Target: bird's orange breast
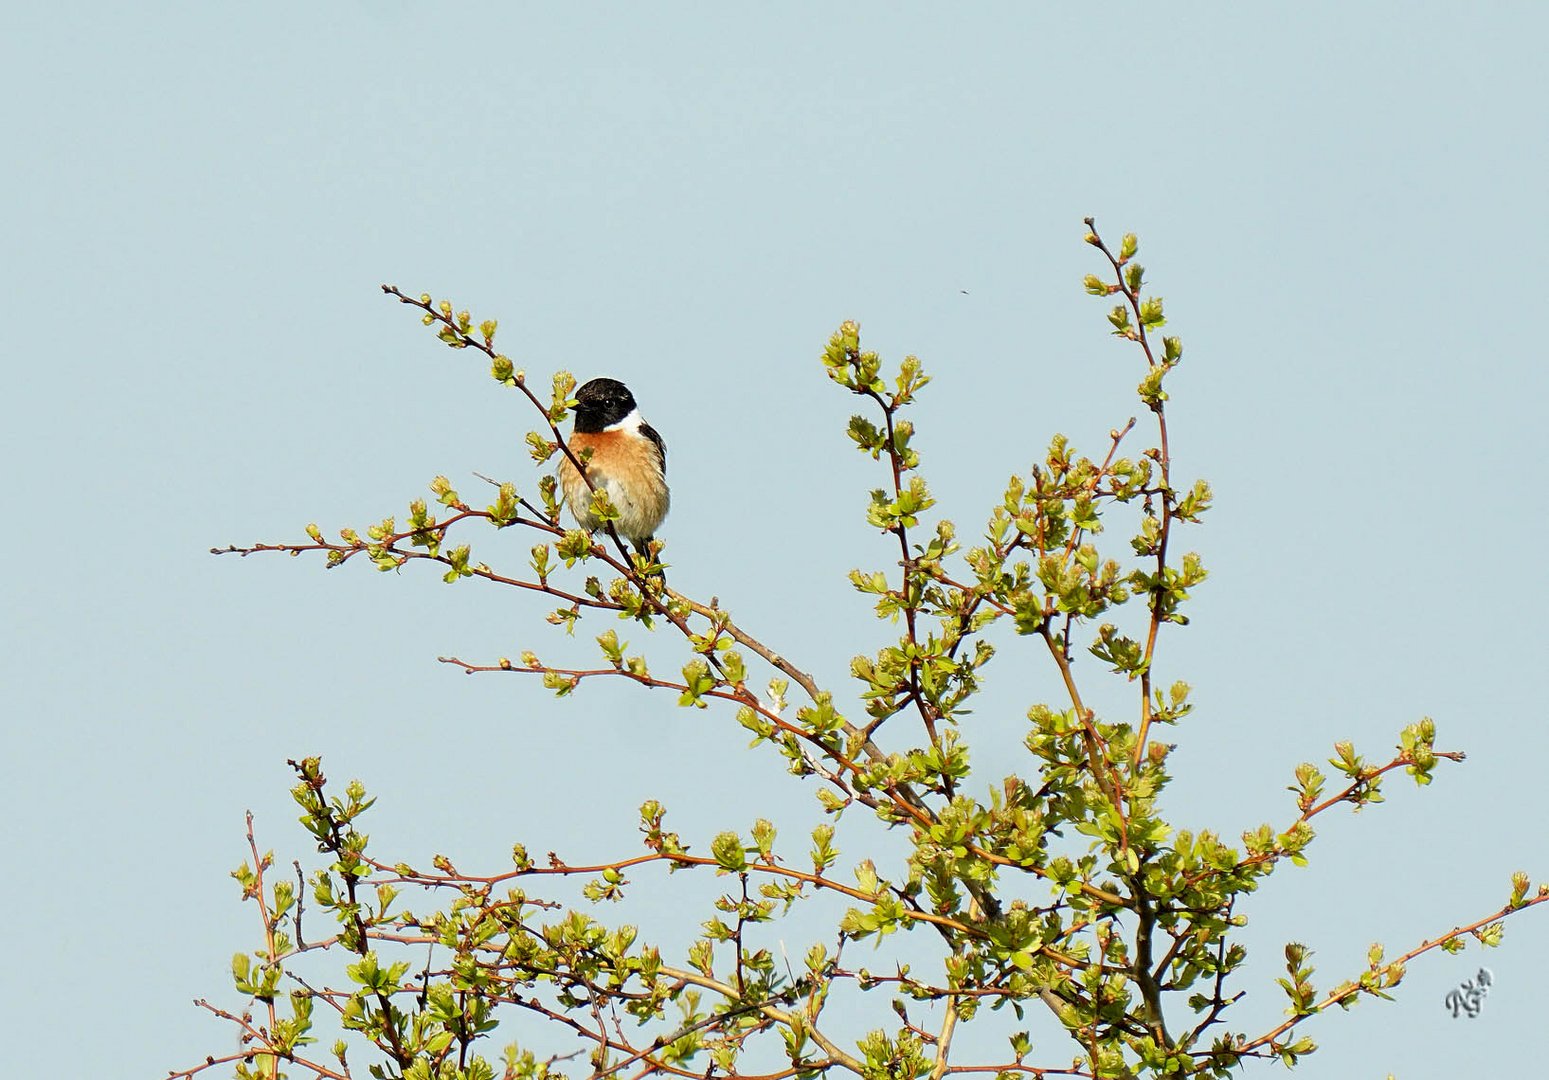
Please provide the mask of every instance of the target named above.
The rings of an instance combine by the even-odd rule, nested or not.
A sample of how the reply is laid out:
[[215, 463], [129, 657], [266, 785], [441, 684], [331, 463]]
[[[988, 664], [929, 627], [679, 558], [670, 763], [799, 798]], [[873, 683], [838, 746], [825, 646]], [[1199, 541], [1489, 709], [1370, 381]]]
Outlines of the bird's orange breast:
[[[633, 541], [649, 538], [666, 515], [669, 505], [669, 496], [664, 474], [662, 456], [656, 445], [647, 438], [626, 431], [605, 431], [596, 433], [574, 433], [568, 443], [578, 458], [588, 449], [592, 452], [585, 469], [593, 485], [605, 491], [620, 515], [616, 523], [619, 533]], [[592, 492], [569, 459], [560, 462], [559, 477], [567, 505], [583, 529], [594, 530], [601, 524], [591, 513]]]

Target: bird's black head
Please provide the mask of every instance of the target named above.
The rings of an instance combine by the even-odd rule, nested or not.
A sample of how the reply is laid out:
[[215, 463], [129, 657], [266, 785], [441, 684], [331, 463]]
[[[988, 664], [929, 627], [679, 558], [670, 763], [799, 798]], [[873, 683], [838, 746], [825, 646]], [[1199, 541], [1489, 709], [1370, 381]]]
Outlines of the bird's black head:
[[584, 433], [597, 433], [624, 419], [636, 409], [636, 402], [630, 390], [622, 383], [610, 378], [596, 378], [581, 386], [576, 395], [574, 431]]

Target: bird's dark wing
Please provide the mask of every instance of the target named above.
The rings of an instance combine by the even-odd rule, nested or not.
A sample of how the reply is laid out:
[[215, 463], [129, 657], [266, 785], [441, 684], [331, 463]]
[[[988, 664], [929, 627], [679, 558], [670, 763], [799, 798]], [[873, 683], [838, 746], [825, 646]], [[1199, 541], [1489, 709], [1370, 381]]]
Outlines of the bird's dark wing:
[[666, 451], [665, 442], [657, 431], [647, 423], [641, 422], [640, 433], [646, 437], [654, 446], [659, 460], [662, 475], [665, 477], [666, 471]]

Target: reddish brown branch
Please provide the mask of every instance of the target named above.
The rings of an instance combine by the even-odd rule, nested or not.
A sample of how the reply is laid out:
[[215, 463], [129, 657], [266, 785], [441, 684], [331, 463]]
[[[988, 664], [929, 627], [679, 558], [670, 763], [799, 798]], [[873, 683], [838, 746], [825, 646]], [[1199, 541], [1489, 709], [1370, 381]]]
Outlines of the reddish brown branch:
[[[1383, 766], [1363, 770], [1360, 776], [1339, 793], [1304, 811], [1283, 833], [1288, 832], [1342, 802], [1354, 801], [1354, 796], [1370, 787], [1371, 781], [1399, 768], [1414, 765], [1414, 759], [1406, 753], [1401, 753]], [[1251, 855], [1235, 863], [1227, 869], [1206, 868], [1188, 876], [1182, 883], [1181, 889], [1186, 889], [1207, 879], [1227, 873], [1237, 873], [1254, 866], [1278, 860], [1283, 853], [1272, 850]], [[1467, 756], [1462, 752], [1432, 751], [1434, 758], [1460, 762]]]
[[[1423, 943], [1384, 966], [1405, 965], [1414, 958], [1467, 934], [1475, 934], [1483, 928], [1516, 913], [1549, 901], [1549, 892], [1520, 902], [1514, 906], [1509, 904], [1493, 913], [1465, 926], [1455, 928], [1446, 934]], [[1346, 983], [1334, 989], [1306, 1013], [1289, 1018], [1273, 1029], [1237, 1048], [1238, 1052], [1247, 1053], [1267, 1045], [1273, 1045], [1281, 1036], [1306, 1020], [1328, 1008], [1363, 992], [1359, 983]], [[1209, 1057], [1208, 1052], [1196, 1056]]]

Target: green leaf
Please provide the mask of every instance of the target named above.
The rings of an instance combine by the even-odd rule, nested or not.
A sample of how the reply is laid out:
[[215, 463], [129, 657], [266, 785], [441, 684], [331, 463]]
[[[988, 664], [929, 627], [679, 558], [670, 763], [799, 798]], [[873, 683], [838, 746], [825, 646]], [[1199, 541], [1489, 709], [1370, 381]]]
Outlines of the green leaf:
[[738, 834], [729, 830], [718, 834], [711, 842], [711, 852], [718, 866], [724, 871], [739, 872], [746, 870], [748, 865], [746, 855], [746, 851]]

